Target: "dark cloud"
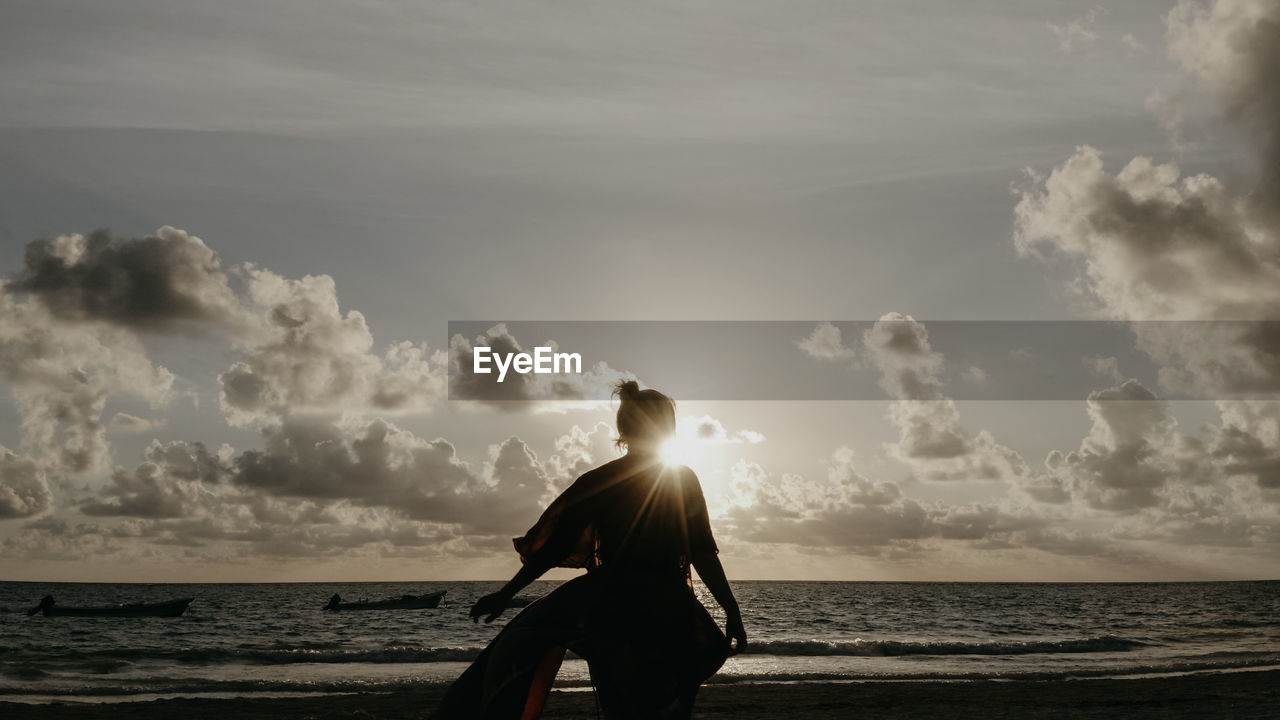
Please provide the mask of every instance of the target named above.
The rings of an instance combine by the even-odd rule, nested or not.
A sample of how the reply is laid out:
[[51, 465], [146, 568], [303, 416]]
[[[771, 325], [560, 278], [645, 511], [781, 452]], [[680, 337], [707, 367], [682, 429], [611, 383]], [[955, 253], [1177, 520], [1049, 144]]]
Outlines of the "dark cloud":
[[1246, 132], [1255, 147], [1261, 179], [1251, 200], [1280, 220], [1280, 89], [1275, 81], [1280, 72], [1280, 7], [1270, 0], [1219, 0], [1207, 6], [1187, 0], [1181, 0], [1166, 18], [1170, 56], [1219, 98], [1229, 119]]
[[238, 304], [218, 257], [200, 239], [168, 226], [160, 228], [155, 235], [142, 238], [120, 238], [100, 229], [86, 236], [72, 235], [33, 241], [27, 245], [23, 271], [11, 282], [10, 291], [35, 295], [58, 318], [72, 320], [101, 320], [136, 329], [167, 330], [179, 325], [229, 324], [238, 316]]
[[416, 519], [463, 522], [465, 518], [457, 513], [465, 497], [477, 491], [481, 485], [467, 464], [458, 458], [453, 445], [444, 439], [427, 441], [382, 420], [372, 421], [349, 440], [336, 426], [321, 420], [290, 417], [279, 427], [264, 431], [264, 449], [247, 451], [236, 458], [231, 483], [277, 496], [319, 499], [346, 499], [368, 505], [382, 505], [397, 509]]
[[[518, 436], [491, 446], [481, 469], [459, 460], [452, 445], [443, 439], [425, 440], [378, 419], [348, 433], [321, 419], [291, 418], [265, 432], [264, 448], [237, 454], [225, 446], [215, 454], [200, 443], [153, 441], [133, 470], [117, 469], [101, 491], [76, 503], [81, 514], [112, 519], [109, 524], [39, 521], [5, 542], [5, 551], [28, 558], [79, 559], [107, 554], [121, 560], [141, 552], [163, 552], [163, 547], [192, 559], [225, 561], [247, 558], [354, 556], [479, 557], [510, 549], [510, 539], [530, 527], [552, 494], [583, 470], [603, 460], [592, 452], [612, 452], [612, 446], [594, 441], [600, 433], [574, 428], [556, 443], [557, 452], [543, 462]], [[11, 508], [26, 517], [37, 513], [25, 465], [10, 453], [0, 467], [0, 488], [16, 488], [27, 503]], [[1, 508], [9, 512], [8, 495], [0, 491]]]
[[183, 528], [193, 533], [192, 540], [208, 539], [213, 527], [226, 539], [237, 539], [234, 528], [300, 524], [341, 525], [340, 517], [370, 513], [381, 514], [406, 528], [415, 523], [451, 528], [460, 536], [515, 536], [531, 525], [554, 489], [542, 462], [522, 440], [513, 436], [492, 447], [483, 469], [477, 471], [459, 458], [452, 444], [443, 439], [425, 440], [382, 420], [373, 420], [349, 436], [333, 423], [318, 418], [292, 417], [264, 431], [264, 448], [234, 455], [228, 450], [213, 454], [200, 443], [154, 442], [145, 450], [143, 462], [131, 471], [118, 469], [98, 496], [79, 503], [84, 515], [182, 521], [164, 525], [175, 539]]
[[1236, 401], [1220, 403], [1223, 424], [1215, 431], [1208, 450], [1227, 476], [1246, 478], [1256, 483], [1259, 488], [1270, 491], [1280, 491], [1280, 402], [1256, 401]]
[[221, 460], [207, 451], [203, 444], [178, 442], [162, 443], [154, 440], [144, 453], [144, 461], [131, 472], [119, 468], [113, 473], [110, 482], [102, 491], [102, 498], [81, 502], [79, 508], [85, 515], [145, 518], [176, 518], [190, 515], [215, 490], [228, 471]]
[[1092, 393], [1086, 403], [1093, 425], [1079, 450], [1064, 454], [1054, 452], [1046, 462], [1050, 474], [1062, 480], [1072, 494], [1091, 507], [1103, 509], [1129, 511], [1158, 504], [1160, 491], [1166, 483], [1177, 478], [1179, 467], [1173, 451], [1177, 441], [1174, 432], [1176, 425], [1166, 404], [1138, 382], [1130, 380], [1120, 386]]

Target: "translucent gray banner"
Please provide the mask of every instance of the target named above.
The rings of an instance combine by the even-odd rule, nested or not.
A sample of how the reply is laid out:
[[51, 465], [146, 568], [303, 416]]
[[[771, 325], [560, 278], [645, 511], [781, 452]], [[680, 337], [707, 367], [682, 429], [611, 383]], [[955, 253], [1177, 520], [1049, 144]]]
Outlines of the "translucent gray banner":
[[[1280, 321], [917, 321], [900, 315], [878, 320], [832, 321], [450, 321], [449, 399], [494, 402], [607, 400], [612, 381], [632, 376], [681, 400], [806, 401], [892, 400], [1077, 400], [1133, 379], [1160, 398], [1175, 400], [1280, 399]], [[1125, 398], [1148, 400], [1135, 390]]]

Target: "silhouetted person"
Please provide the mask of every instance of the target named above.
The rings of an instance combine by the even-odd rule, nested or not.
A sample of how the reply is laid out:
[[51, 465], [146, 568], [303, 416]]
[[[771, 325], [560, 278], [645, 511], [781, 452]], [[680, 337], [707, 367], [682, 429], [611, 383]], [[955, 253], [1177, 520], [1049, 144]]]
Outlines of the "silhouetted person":
[[[553, 567], [585, 568], [588, 573], [569, 581], [527, 607], [508, 624], [452, 686], [433, 719], [530, 720], [539, 716], [567, 648], [587, 659], [602, 709], [608, 718], [689, 718], [699, 685], [717, 671], [729, 655], [746, 647], [746, 634], [736, 602], [719, 561], [700, 484], [691, 469], [663, 465], [658, 449], [675, 431], [674, 402], [666, 396], [630, 381], [618, 385], [617, 428], [627, 455], [583, 474], [556, 499], [526, 535], [513, 541], [525, 566], [499, 591], [479, 599], [471, 610], [472, 620], [494, 621], [519, 591]], [[734, 649], [693, 593], [689, 566], [693, 566], [727, 614], [726, 634], [738, 643]]]
[[337, 610], [337, 609], [341, 602], [341, 598], [340, 594], [336, 593], [331, 596], [328, 603], [324, 608], [324, 610]]
[[55, 603], [54, 599], [52, 595], [47, 595], [43, 597], [38, 605], [28, 610], [27, 613], [29, 616], [33, 616], [38, 613], [44, 612], [48, 608], [52, 607]]

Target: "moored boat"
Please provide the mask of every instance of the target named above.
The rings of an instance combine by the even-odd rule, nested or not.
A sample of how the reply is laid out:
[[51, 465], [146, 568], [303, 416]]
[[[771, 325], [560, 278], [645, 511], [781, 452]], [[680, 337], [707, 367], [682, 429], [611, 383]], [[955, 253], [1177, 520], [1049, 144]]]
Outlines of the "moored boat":
[[182, 615], [194, 598], [183, 598], [160, 602], [123, 604], [111, 606], [83, 607], [56, 605], [53, 597], [49, 595], [42, 598], [40, 604], [28, 610], [28, 615], [42, 614], [47, 617], [65, 616], [70, 617], [177, 617]]
[[421, 595], [404, 595], [399, 598], [392, 598], [376, 601], [342, 602], [340, 595], [335, 593], [323, 609], [329, 611], [376, 610], [427, 609], [437, 608], [446, 592], [442, 590]]

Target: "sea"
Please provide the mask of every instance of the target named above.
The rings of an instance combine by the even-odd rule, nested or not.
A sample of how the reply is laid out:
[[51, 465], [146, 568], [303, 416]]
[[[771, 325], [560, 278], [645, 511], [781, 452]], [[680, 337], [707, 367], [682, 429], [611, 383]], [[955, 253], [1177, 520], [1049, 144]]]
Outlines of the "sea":
[[[390, 691], [452, 681], [517, 611], [490, 625], [471, 623], [467, 612], [473, 600], [500, 587], [500, 582], [205, 584], [105, 584], [0, 582], [0, 700], [36, 702], [75, 700], [106, 702], [180, 696], [288, 696], [317, 693]], [[964, 681], [973, 679], [1143, 677], [1199, 672], [1231, 672], [1280, 667], [1280, 581], [1188, 583], [939, 583], [762, 581], [733, 583], [749, 635], [748, 651], [731, 658], [712, 682], [893, 681]], [[196, 598], [180, 618], [87, 618], [28, 616], [26, 611], [48, 593], [64, 606]], [[330, 613], [321, 609], [335, 591], [346, 600], [379, 599], [446, 589], [446, 599], [438, 609]], [[570, 657], [561, 670], [558, 684], [565, 689], [590, 689], [586, 662]], [[522, 594], [534, 596], [550, 591], [559, 583], [539, 581]], [[704, 603], [721, 619], [707, 591], [698, 585]]]

